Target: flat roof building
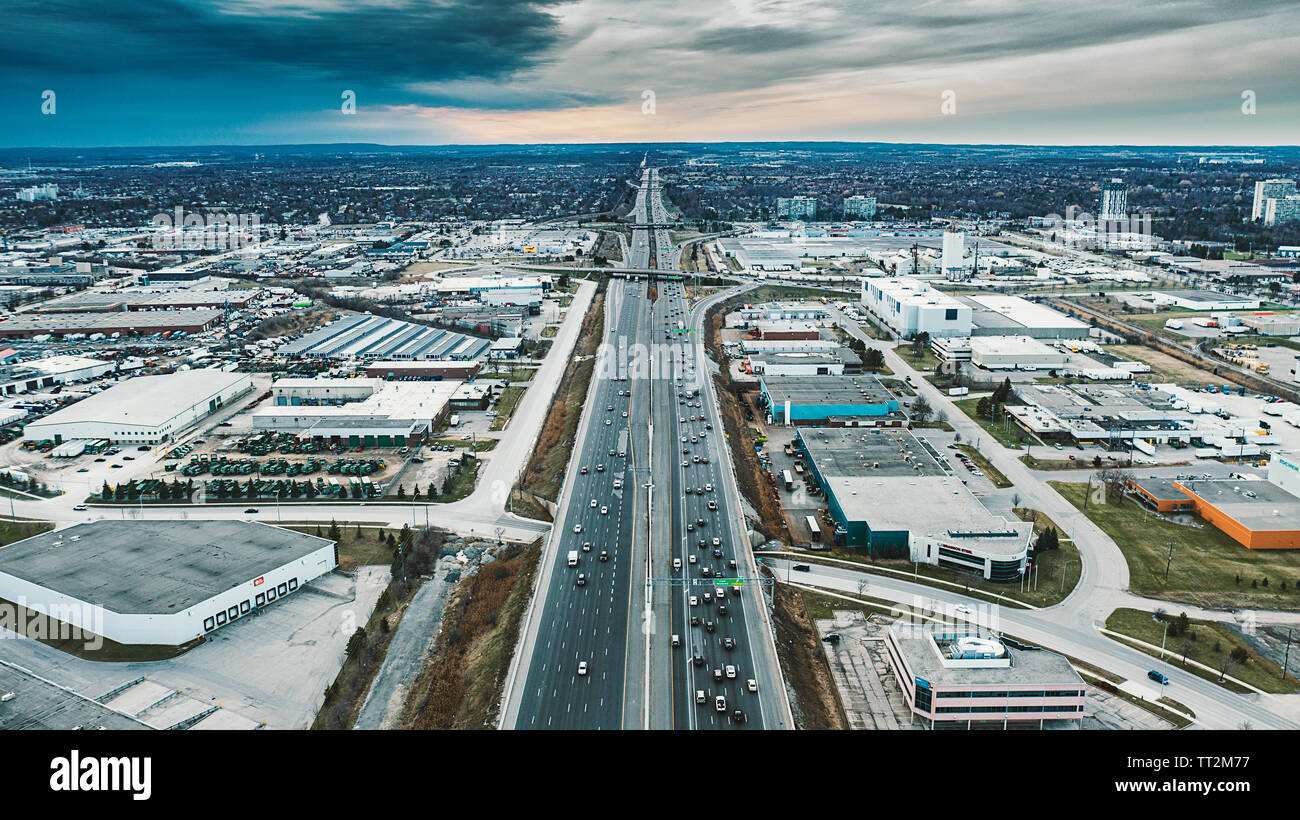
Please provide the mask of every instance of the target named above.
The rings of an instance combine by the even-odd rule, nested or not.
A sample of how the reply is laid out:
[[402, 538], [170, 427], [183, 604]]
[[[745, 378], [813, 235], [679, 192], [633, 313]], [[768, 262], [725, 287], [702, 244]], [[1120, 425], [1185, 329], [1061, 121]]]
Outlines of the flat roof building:
[[1264, 480], [1214, 479], [1177, 481], [1176, 486], [1191, 498], [1195, 512], [1248, 549], [1300, 549], [1300, 498], [1272, 482]]
[[183, 331], [187, 333], [198, 333], [212, 328], [221, 320], [223, 313], [217, 310], [196, 309], [198, 310], [91, 313], [75, 313], [33, 316], [28, 318], [23, 314], [0, 321], [0, 337], [27, 338], [48, 334], [56, 335], [101, 333], [105, 334], [144, 335], [167, 331]]
[[405, 446], [418, 440], [435, 427], [448, 413], [450, 402], [464, 384], [457, 380], [419, 381], [388, 381], [372, 378], [289, 378], [277, 380], [272, 386], [274, 405], [254, 410], [252, 428], [261, 431], [294, 432], [351, 446]]
[[34, 536], [0, 548], [0, 599], [18, 601], [87, 632], [124, 644], [182, 645], [257, 611], [337, 566], [335, 542], [261, 523], [236, 520], [105, 521], [77, 523], [71, 527]]
[[913, 624], [900, 619], [885, 629], [885, 654], [910, 711], [923, 720], [928, 720], [932, 729], [942, 726], [968, 728], [975, 724], [1039, 723], [1048, 720], [1080, 720], [1083, 716], [1087, 688], [1066, 657], [1047, 650], [1015, 648], [993, 634], [962, 624]]
[[970, 338], [969, 347], [972, 364], [987, 370], [1010, 369], [1045, 369], [1061, 367], [1067, 363], [1069, 357], [1065, 352], [1047, 345], [1029, 336], [978, 336]]
[[915, 334], [928, 333], [930, 337], [972, 336], [972, 308], [968, 303], [937, 290], [923, 281], [907, 278], [870, 278], [864, 280], [861, 300], [864, 306], [898, 335], [905, 338]]
[[993, 581], [1014, 582], [1024, 570], [1032, 529], [1031, 522], [1010, 521], [990, 513], [947, 466], [946, 458], [925, 441], [904, 430], [809, 429], [796, 430], [795, 446], [806, 458], [811, 474], [824, 491], [832, 518], [836, 521], [835, 544], [866, 549], [874, 556], [899, 557], [978, 574]]
[[904, 423], [897, 398], [874, 376], [765, 376], [760, 377], [761, 402], [773, 424], [824, 424], [832, 417], [870, 417], [899, 426]]
[[1071, 318], [1049, 307], [1029, 301], [1019, 297], [999, 294], [981, 294], [954, 298], [970, 306], [972, 327], [970, 335], [974, 337], [1005, 336], [1021, 336], [1039, 339], [1088, 339], [1091, 330], [1088, 324]]
[[248, 374], [232, 373], [214, 369], [184, 371], [163, 375], [134, 377], [55, 412], [26, 426], [23, 437], [33, 440], [52, 440], [58, 443], [74, 439], [108, 439], [118, 443], [155, 444], [174, 439], [178, 434], [252, 389], [252, 380]]

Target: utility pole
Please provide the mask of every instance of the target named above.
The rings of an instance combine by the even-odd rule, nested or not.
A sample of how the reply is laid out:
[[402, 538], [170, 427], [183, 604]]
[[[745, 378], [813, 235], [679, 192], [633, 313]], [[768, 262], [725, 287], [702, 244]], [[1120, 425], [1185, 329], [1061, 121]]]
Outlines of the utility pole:
[[1167, 584], [1170, 566], [1171, 564], [1174, 545], [1174, 541], [1169, 541], [1165, 544], [1168, 548], [1168, 554], [1166, 570], [1164, 579]]
[[1289, 662], [1289, 650], [1291, 639], [1292, 629], [1288, 627], [1287, 642], [1284, 657], [1284, 663], [1282, 669], [1282, 677], [1284, 680], [1287, 672], [1287, 666]]

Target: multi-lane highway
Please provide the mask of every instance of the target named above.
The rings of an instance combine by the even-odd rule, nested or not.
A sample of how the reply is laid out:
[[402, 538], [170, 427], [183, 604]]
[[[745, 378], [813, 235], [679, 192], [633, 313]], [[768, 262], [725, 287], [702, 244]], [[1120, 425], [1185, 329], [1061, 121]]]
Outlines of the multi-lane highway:
[[[785, 727], [789, 717], [756, 575], [716, 405], [704, 376], [699, 328], [702, 313], [688, 303], [681, 281], [614, 281], [610, 284], [606, 309], [606, 337], [593, 376], [523, 644], [521, 669], [507, 699], [505, 726], [540, 729]], [[677, 253], [672, 249], [657, 169], [643, 169], [632, 218], [635, 224], [627, 268], [677, 270]]]

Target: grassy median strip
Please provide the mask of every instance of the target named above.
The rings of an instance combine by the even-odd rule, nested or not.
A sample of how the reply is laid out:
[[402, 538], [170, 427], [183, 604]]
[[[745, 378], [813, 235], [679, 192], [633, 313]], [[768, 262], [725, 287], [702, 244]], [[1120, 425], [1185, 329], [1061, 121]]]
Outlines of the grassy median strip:
[[[1106, 622], [1107, 629], [1158, 647], [1164, 638], [1165, 657], [1169, 665], [1238, 692], [1249, 691], [1226, 680], [1220, 680], [1224, 673], [1267, 692], [1281, 694], [1290, 694], [1300, 691], [1300, 682], [1292, 675], [1282, 676], [1281, 667], [1270, 659], [1260, 655], [1246, 638], [1225, 624], [1197, 619], [1183, 619], [1170, 613], [1161, 620], [1150, 612], [1120, 607], [1110, 614]], [[1159, 651], [1134, 644], [1125, 644], [1159, 659]], [[1183, 661], [1196, 661], [1219, 672], [1213, 672]], [[1164, 666], [1155, 666], [1156, 671], [1164, 671]]]
[[[1195, 526], [1177, 524], [1149, 512], [1128, 498], [1111, 496], [1100, 502], [1089, 498], [1088, 484], [1054, 481], [1048, 484], [1080, 510], [1115, 542], [1125, 556], [1130, 572], [1130, 589], [1137, 594], [1207, 607], [1300, 610], [1300, 552], [1291, 550], [1248, 550], [1209, 523], [1198, 519]], [[1095, 485], [1091, 495], [1101, 496]]]

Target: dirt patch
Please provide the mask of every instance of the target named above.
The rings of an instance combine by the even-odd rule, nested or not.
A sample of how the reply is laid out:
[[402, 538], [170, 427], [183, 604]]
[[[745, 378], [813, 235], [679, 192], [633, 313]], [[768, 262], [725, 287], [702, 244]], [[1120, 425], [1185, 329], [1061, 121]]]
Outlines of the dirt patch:
[[774, 590], [775, 602], [773, 617], [777, 652], [786, 682], [793, 691], [792, 704], [797, 728], [807, 730], [839, 730], [847, 728], [835, 685], [814, 625], [809, 617], [800, 590], [777, 583]]
[[447, 605], [435, 649], [416, 682], [407, 701], [408, 714], [403, 716], [403, 728], [426, 729], [481, 729], [490, 727], [497, 717], [502, 689], [541, 552], [541, 539], [530, 545], [504, 549], [498, 558], [464, 581]]

